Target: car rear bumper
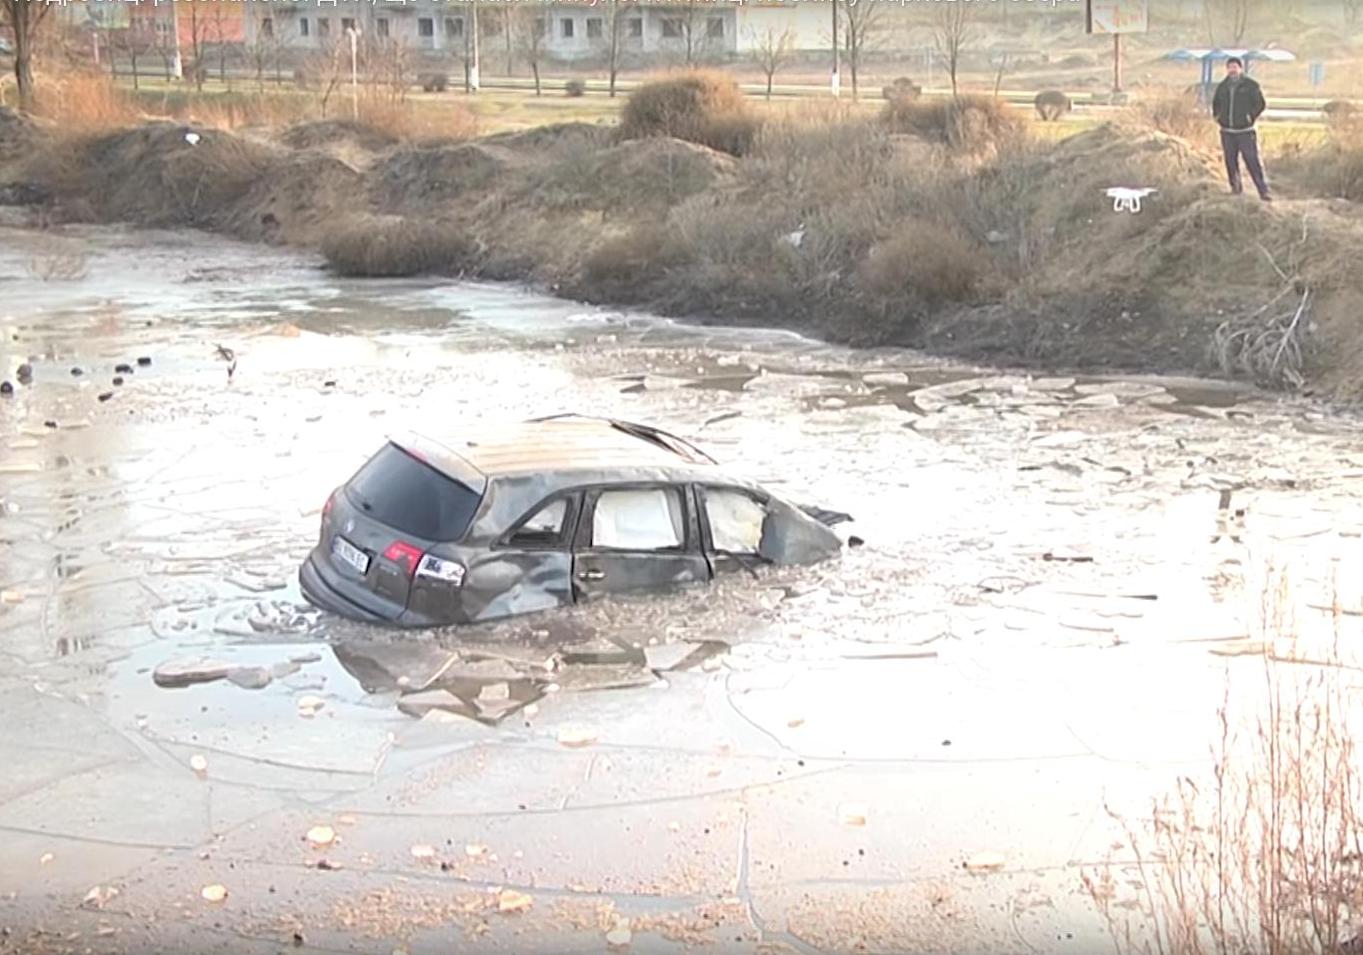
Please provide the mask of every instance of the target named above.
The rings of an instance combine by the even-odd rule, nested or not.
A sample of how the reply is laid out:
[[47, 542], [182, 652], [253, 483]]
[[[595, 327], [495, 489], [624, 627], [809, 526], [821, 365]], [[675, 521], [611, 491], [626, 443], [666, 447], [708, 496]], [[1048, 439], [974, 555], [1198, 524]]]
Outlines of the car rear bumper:
[[414, 628], [436, 626], [441, 622], [419, 614], [415, 614], [341, 577], [326, 566], [327, 558], [314, 550], [299, 568], [299, 578], [302, 595], [313, 605], [325, 611], [362, 622]]

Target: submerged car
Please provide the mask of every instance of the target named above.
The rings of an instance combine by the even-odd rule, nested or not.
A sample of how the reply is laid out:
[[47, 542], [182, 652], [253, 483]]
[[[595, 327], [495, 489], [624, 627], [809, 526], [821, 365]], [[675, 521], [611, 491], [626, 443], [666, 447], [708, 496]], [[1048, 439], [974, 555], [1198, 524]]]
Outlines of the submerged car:
[[806, 564], [839, 554], [843, 540], [830, 527], [851, 518], [844, 514], [796, 506], [751, 483], [725, 473], [714, 460], [683, 439], [649, 426], [583, 416], [560, 416], [523, 422], [487, 437], [446, 445], [413, 434], [390, 439], [323, 507], [319, 541], [299, 570], [303, 595], [317, 607], [354, 619], [413, 627], [471, 623], [550, 609], [606, 595], [702, 583], [727, 571], [765, 564]]

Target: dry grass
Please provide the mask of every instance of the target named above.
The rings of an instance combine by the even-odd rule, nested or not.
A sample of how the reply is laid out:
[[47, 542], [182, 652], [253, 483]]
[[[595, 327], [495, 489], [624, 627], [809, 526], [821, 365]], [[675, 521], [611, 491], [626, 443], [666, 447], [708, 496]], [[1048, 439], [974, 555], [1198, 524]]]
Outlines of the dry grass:
[[1182, 778], [1171, 796], [1156, 800], [1144, 825], [1136, 828], [1120, 817], [1139, 878], [1135, 893], [1107, 867], [1083, 873], [1083, 883], [1105, 919], [1118, 953], [1158, 952], [1162, 955], [1310, 955], [1351, 951], [1357, 947], [1356, 907], [1363, 896], [1363, 785], [1352, 735], [1353, 677], [1357, 667], [1341, 639], [1343, 614], [1337, 595], [1329, 608], [1332, 635], [1306, 635], [1298, 617], [1301, 601], [1286, 573], [1270, 569], [1260, 594], [1258, 645], [1262, 647], [1262, 676], [1232, 692], [1235, 669], [1228, 669], [1226, 694], [1218, 711], [1220, 733], [1207, 779]]
[[1195, 98], [1186, 94], [1167, 93], [1139, 101], [1127, 110], [1126, 122], [1137, 127], [1151, 129], [1180, 138], [1204, 148], [1215, 148], [1219, 142], [1217, 127], [1209, 112], [1198, 104]]
[[42, 76], [39, 80], [36, 113], [55, 122], [65, 131], [75, 134], [92, 134], [127, 127], [141, 119], [135, 102], [121, 90], [115, 86], [107, 75], [87, 72], [70, 72], [57, 76]]
[[745, 155], [751, 149], [761, 124], [759, 119], [751, 110], [744, 95], [729, 75], [715, 71], [690, 71], [675, 74], [644, 84], [629, 96], [621, 117], [620, 134], [625, 139], [668, 136], [699, 144], [737, 156]]
[[474, 244], [463, 230], [449, 223], [398, 216], [361, 215], [331, 228], [322, 243], [322, 252], [329, 265], [341, 275], [359, 277], [397, 277], [428, 273], [455, 273], [467, 267], [474, 253]]
[[961, 152], [999, 154], [1016, 147], [1027, 138], [1027, 125], [1021, 116], [1006, 103], [990, 97], [975, 95], [963, 95], [958, 97], [922, 100], [899, 97], [888, 101], [882, 111], [882, 120], [891, 131], [916, 135], [930, 141], [941, 143]]
[[88, 257], [83, 246], [78, 242], [54, 236], [39, 235], [30, 242], [30, 254], [25, 266], [29, 274], [43, 282], [58, 281], [74, 281], [85, 277], [88, 271]]

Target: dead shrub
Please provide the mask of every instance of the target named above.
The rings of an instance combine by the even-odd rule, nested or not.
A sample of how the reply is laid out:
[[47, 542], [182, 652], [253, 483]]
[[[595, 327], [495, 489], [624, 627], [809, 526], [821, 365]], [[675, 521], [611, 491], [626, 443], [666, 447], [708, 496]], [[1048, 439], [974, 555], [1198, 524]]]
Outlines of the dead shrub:
[[1186, 140], [1205, 147], [1213, 145], [1218, 141], [1217, 126], [1207, 110], [1201, 107], [1194, 97], [1184, 94], [1166, 94], [1137, 102], [1129, 111], [1130, 117], [1137, 125]]
[[322, 252], [330, 267], [341, 275], [356, 277], [399, 277], [419, 274], [456, 272], [468, 266], [474, 251], [474, 244], [462, 229], [450, 223], [398, 216], [363, 215], [341, 223], [329, 231], [322, 244]]
[[594, 296], [615, 301], [638, 301], [649, 280], [656, 280], [669, 267], [680, 263], [681, 257], [669, 231], [658, 224], [639, 224], [626, 231], [602, 239], [584, 257], [581, 264], [582, 282], [586, 292]]
[[1034, 102], [1034, 106], [1040, 119], [1044, 121], [1055, 121], [1062, 115], [1070, 112], [1073, 107], [1070, 97], [1062, 91], [1054, 90], [1046, 90], [1037, 94]]
[[916, 100], [922, 95], [922, 87], [906, 77], [898, 77], [888, 84], [882, 87], [882, 97], [887, 101], [892, 101], [898, 99]]
[[980, 95], [964, 95], [958, 97], [923, 100], [896, 99], [887, 102], [882, 112], [882, 121], [893, 132], [914, 134], [928, 140], [946, 144], [957, 150], [970, 153], [1006, 150], [1026, 140], [1026, 124], [1016, 112], [1000, 100]]
[[571, 98], [581, 97], [585, 95], [586, 89], [586, 84], [582, 79], [568, 79], [564, 85], [565, 95]]
[[1156, 951], [1169, 955], [1301, 955], [1358, 951], [1357, 904], [1363, 893], [1363, 779], [1352, 734], [1356, 726], [1355, 677], [1359, 661], [1342, 634], [1345, 616], [1337, 590], [1305, 601], [1285, 574], [1270, 567], [1258, 597], [1260, 618], [1250, 638], [1263, 664], [1236, 682], [1240, 669], [1228, 669], [1210, 767], [1181, 775], [1169, 795], [1155, 799], [1148, 816], [1135, 825], [1109, 808], [1109, 814], [1122, 829], [1130, 859], [1082, 872], [1083, 883], [1105, 921], [1118, 955]]
[[116, 87], [106, 74], [73, 71], [58, 77], [40, 77], [35, 113], [54, 121], [67, 132], [92, 134], [129, 126], [138, 121], [139, 115], [133, 100]]
[[630, 95], [622, 114], [619, 133], [625, 140], [659, 136], [670, 136], [739, 156], [749, 153], [760, 128], [760, 120], [749, 108], [743, 94], [731, 77], [713, 71], [689, 71], [646, 83]]
[[874, 297], [889, 300], [916, 299], [930, 305], [968, 301], [980, 285], [983, 257], [981, 251], [956, 229], [928, 223], [912, 222], [902, 224], [894, 233], [873, 246], [858, 274], [858, 281], [863, 290]]
[[74, 281], [85, 277], [88, 271], [88, 257], [83, 247], [78, 243], [55, 236], [40, 236], [31, 243], [31, 250], [26, 266], [29, 274], [43, 282], [58, 281]]

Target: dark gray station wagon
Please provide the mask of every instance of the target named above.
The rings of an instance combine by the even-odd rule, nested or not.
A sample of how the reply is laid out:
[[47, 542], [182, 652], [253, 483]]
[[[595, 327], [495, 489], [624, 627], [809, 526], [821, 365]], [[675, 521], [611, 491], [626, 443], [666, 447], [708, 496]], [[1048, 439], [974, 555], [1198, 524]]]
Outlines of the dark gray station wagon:
[[829, 527], [848, 516], [794, 506], [753, 484], [725, 474], [712, 459], [681, 438], [647, 426], [590, 417], [562, 416], [516, 424], [488, 438], [447, 446], [412, 434], [391, 440], [329, 498], [322, 512], [320, 540], [300, 569], [302, 592], [313, 605], [354, 619], [413, 627], [475, 622], [548, 609], [605, 595], [702, 583], [725, 571], [759, 565], [809, 563], [839, 554], [843, 542]]

